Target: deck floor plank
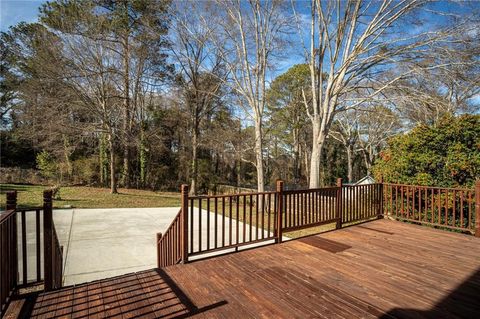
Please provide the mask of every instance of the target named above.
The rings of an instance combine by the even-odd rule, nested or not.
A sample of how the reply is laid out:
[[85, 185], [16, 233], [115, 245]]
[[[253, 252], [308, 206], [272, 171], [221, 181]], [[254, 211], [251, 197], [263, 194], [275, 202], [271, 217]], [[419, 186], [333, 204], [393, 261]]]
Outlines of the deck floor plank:
[[480, 318], [480, 238], [389, 220], [376, 220], [371, 222], [277, 245], [272, 245], [190, 263], [121, 276], [39, 295], [31, 309], [30, 316], [40, 318], [183, 318], [187, 317], [206, 318]]

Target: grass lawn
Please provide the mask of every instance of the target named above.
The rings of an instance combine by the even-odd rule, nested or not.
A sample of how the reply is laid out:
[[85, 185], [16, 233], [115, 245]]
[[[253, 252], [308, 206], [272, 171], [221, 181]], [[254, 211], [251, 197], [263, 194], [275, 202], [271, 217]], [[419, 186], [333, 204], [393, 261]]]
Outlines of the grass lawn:
[[[78, 186], [61, 187], [60, 192], [60, 198], [53, 201], [54, 208], [62, 208], [66, 206], [71, 206], [75, 208], [115, 208], [144, 207], [175, 207], [180, 206], [180, 194], [176, 193], [156, 192], [143, 190], [129, 189], [119, 189], [119, 194], [110, 194], [108, 188], [102, 188]], [[6, 197], [5, 192], [11, 190], [17, 190], [18, 194], [17, 205], [21, 208], [23, 207], [42, 206], [42, 192], [49, 186], [8, 184], [0, 184], [0, 209], [4, 211], [5, 207]]]

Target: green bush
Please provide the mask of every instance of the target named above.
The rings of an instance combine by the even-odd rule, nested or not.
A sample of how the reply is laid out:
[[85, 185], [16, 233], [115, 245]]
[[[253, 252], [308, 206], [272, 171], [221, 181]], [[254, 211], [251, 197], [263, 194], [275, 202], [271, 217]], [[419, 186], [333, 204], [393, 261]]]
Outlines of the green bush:
[[58, 177], [59, 170], [59, 166], [54, 156], [48, 152], [44, 150], [36, 156], [36, 161], [37, 167], [41, 172], [43, 176], [49, 179], [57, 179]]
[[407, 134], [396, 136], [389, 141], [387, 149], [381, 153], [373, 168], [374, 175], [378, 178], [382, 176], [385, 181], [429, 186], [452, 187], [464, 186], [472, 188], [476, 179], [480, 179], [480, 115], [464, 115], [457, 117], [449, 115], [443, 118], [435, 126], [419, 125]]

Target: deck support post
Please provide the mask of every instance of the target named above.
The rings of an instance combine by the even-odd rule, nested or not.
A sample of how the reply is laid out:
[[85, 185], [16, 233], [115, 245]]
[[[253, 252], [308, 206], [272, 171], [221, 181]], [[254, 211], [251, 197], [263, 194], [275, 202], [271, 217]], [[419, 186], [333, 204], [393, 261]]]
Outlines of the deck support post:
[[340, 229], [342, 228], [343, 210], [342, 203], [343, 203], [342, 199], [343, 189], [343, 179], [341, 178], [337, 178], [337, 182], [336, 185], [338, 188], [336, 196], [336, 216], [337, 220], [336, 225], [336, 229]]
[[281, 243], [283, 234], [282, 229], [283, 206], [283, 194], [284, 182], [281, 180], [277, 180], [276, 185], [277, 208], [276, 217], [276, 243]]
[[181, 259], [183, 263], [188, 263], [188, 202], [189, 186], [186, 184], [182, 184], [181, 187], [181, 227], [182, 231], [181, 238]]
[[475, 235], [476, 237], [480, 237], [480, 180], [476, 180], [475, 187]]
[[43, 195], [43, 205], [44, 219], [43, 223], [44, 229], [44, 287], [45, 291], [49, 291], [53, 290], [54, 285], [53, 270], [53, 260], [54, 256], [53, 251], [53, 224], [52, 201], [52, 190], [44, 190]]

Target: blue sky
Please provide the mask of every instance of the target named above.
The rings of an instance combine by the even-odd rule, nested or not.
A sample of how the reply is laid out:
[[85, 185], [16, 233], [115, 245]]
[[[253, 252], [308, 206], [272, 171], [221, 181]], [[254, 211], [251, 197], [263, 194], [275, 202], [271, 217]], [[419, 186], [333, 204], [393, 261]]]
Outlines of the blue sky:
[[31, 22], [37, 21], [38, 11], [38, 7], [46, 0], [0, 0], [0, 30], [5, 31], [11, 26], [16, 24], [22, 21]]

